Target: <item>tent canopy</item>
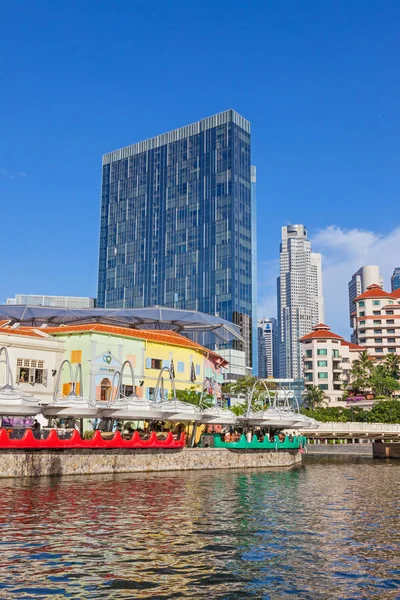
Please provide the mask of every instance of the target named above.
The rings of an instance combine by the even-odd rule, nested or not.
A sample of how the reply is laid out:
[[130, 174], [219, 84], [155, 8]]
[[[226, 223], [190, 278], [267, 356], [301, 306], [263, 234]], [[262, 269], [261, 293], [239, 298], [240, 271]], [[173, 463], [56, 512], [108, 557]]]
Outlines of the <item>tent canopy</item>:
[[186, 310], [162, 307], [136, 308], [117, 308], [113, 309], [95, 308], [76, 309], [41, 306], [17, 305], [0, 305], [0, 319], [31, 326], [41, 327], [47, 325], [55, 326], [64, 324], [73, 325], [92, 323], [100, 323], [137, 329], [148, 329], [171, 330], [184, 334], [204, 333], [209, 332], [214, 334], [225, 343], [234, 340], [243, 340], [238, 326], [219, 317], [192, 310]]

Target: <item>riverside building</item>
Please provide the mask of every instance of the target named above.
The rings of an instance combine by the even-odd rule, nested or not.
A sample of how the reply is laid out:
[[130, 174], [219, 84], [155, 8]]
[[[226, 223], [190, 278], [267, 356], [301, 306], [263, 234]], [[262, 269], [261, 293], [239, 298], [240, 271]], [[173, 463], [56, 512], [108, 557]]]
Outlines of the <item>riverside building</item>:
[[390, 292], [386, 292], [378, 285], [374, 285], [369, 286], [364, 293], [355, 298], [355, 305], [356, 309], [353, 318], [353, 334], [352, 338], [360, 345], [376, 360], [380, 360], [390, 353], [400, 354], [400, 289]]
[[246, 367], [257, 373], [256, 321], [253, 283], [256, 279], [255, 254], [255, 171], [251, 166], [250, 123], [232, 109], [184, 127], [103, 155], [98, 295], [98, 306], [108, 308], [134, 308], [160, 306], [196, 310], [221, 317], [240, 326], [243, 341], [233, 341], [231, 347], [245, 353]]
[[364, 349], [362, 346], [345, 341], [343, 337], [331, 331], [329, 325], [319, 324], [314, 327], [312, 331], [300, 339], [303, 349], [304, 381], [304, 387], [318, 386], [325, 394], [330, 405], [338, 405], [342, 399], [344, 391], [343, 386], [348, 384], [350, 380], [350, 372], [353, 362], [359, 358], [359, 353]]
[[310, 332], [313, 326], [324, 321], [324, 305], [322, 291], [321, 254], [311, 252], [311, 243], [307, 236], [307, 231], [304, 225], [289, 225], [282, 228], [282, 239], [280, 247], [280, 275], [277, 281], [278, 321], [279, 377], [297, 379], [302, 377], [303, 367], [301, 352], [300, 338]]

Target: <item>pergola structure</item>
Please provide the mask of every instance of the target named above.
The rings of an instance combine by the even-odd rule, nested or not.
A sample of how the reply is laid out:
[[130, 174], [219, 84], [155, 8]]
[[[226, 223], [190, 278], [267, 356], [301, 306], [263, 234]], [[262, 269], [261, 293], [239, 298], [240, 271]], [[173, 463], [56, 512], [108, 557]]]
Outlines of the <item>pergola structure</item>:
[[162, 307], [136, 308], [117, 308], [113, 309], [95, 308], [74, 309], [24, 305], [0, 305], [0, 319], [9, 321], [9, 325], [18, 324], [28, 326], [39, 327], [63, 325], [75, 325], [93, 323], [100, 323], [137, 329], [147, 329], [170, 330], [183, 334], [212, 333], [225, 343], [234, 340], [244, 341], [242, 337], [238, 326], [219, 317], [192, 310], [186, 310]]

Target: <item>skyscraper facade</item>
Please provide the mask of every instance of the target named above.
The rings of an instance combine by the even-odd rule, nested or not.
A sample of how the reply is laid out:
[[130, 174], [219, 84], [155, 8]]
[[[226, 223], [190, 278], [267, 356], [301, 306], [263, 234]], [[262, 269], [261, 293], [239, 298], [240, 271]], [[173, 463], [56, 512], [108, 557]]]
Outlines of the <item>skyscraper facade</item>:
[[324, 306], [322, 290], [321, 255], [311, 251], [311, 243], [308, 239], [306, 228], [302, 225], [289, 225], [282, 228], [282, 239], [280, 247], [280, 275], [277, 282], [278, 316], [279, 376], [283, 378], [292, 378], [296, 379], [302, 376], [303, 370], [301, 351], [300, 338], [309, 333], [316, 324], [323, 322], [324, 318]]
[[262, 318], [257, 321], [258, 327], [258, 376], [261, 378], [274, 377], [278, 377], [278, 365], [277, 342], [278, 338], [277, 333], [277, 320], [274, 318]]
[[393, 274], [391, 278], [391, 290], [392, 292], [400, 288], [400, 267], [396, 267], [393, 272]]
[[350, 325], [352, 328], [354, 324], [353, 322], [356, 309], [355, 298], [364, 293], [370, 285], [378, 285], [383, 288], [384, 283], [380, 273], [379, 267], [375, 265], [369, 265], [362, 267], [355, 272], [348, 283], [349, 303], [349, 311]]
[[197, 310], [222, 317], [239, 325], [245, 342], [234, 342], [236, 349], [245, 350], [246, 364], [251, 365], [252, 341], [253, 282], [255, 278], [252, 250], [254, 246], [252, 218], [252, 184], [250, 154], [250, 123], [232, 109], [190, 125], [107, 154], [103, 156], [98, 295], [98, 306], [103, 307], [141, 307], [158, 305]]

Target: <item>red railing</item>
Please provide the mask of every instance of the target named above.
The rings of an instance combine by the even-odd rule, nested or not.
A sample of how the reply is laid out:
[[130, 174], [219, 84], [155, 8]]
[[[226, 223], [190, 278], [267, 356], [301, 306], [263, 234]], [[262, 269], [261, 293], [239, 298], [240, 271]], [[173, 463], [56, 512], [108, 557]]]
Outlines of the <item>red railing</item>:
[[165, 440], [159, 439], [155, 432], [151, 432], [148, 439], [145, 440], [141, 438], [138, 432], [134, 432], [132, 438], [127, 440], [122, 437], [118, 430], [111, 439], [103, 439], [100, 431], [95, 431], [92, 439], [82, 439], [78, 431], [74, 431], [69, 439], [60, 439], [56, 431], [52, 429], [46, 439], [39, 439], [35, 438], [31, 429], [27, 429], [21, 439], [11, 439], [4, 428], [0, 430], [0, 449], [148, 449], [163, 448], [170, 449], [181, 448], [185, 446], [185, 434], [181, 434], [179, 439], [175, 440], [172, 433], [168, 432]]

